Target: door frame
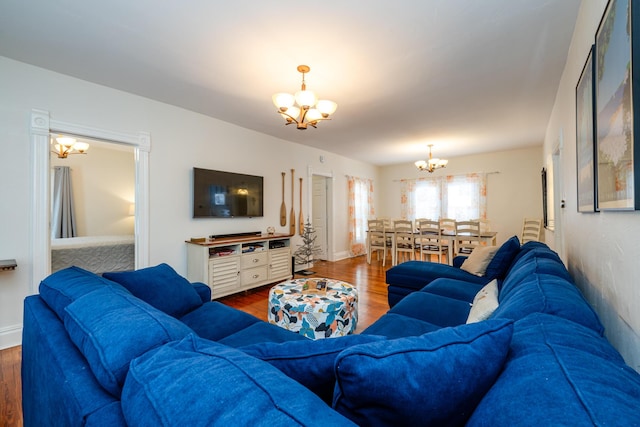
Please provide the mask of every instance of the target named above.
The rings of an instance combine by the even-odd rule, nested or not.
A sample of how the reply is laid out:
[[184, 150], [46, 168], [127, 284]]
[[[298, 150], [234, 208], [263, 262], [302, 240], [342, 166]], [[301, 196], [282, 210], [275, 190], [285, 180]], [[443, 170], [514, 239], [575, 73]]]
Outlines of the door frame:
[[50, 203], [50, 133], [61, 133], [96, 139], [107, 142], [131, 146], [134, 150], [135, 174], [135, 217], [134, 221], [135, 237], [135, 269], [149, 266], [149, 155], [151, 147], [150, 133], [144, 132], [131, 133], [106, 130], [74, 123], [60, 121], [51, 119], [49, 110], [31, 109], [30, 130], [32, 149], [32, 204], [31, 208], [32, 222], [31, 246], [32, 250], [32, 265], [30, 281], [30, 293], [35, 293], [39, 282], [51, 272], [50, 218], [51, 214]]
[[334, 216], [334, 187], [335, 179], [332, 171], [326, 172], [314, 171], [312, 167], [308, 165], [307, 172], [307, 212], [312, 213], [313, 203], [312, 205], [313, 175], [326, 178], [327, 188], [327, 261], [335, 261], [333, 232], [334, 226], [333, 220]]

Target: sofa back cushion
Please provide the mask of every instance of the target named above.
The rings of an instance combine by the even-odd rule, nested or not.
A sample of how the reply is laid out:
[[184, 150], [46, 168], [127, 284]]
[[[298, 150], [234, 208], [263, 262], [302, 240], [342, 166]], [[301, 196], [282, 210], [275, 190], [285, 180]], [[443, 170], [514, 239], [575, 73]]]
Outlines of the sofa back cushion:
[[549, 315], [534, 314], [515, 323], [510, 352], [502, 373], [477, 407], [466, 426], [511, 426], [520, 423], [535, 426], [614, 426], [629, 426], [640, 425], [640, 412], [638, 408], [640, 396], [640, 375], [629, 367], [606, 340], [593, 331], [573, 322]]
[[497, 279], [502, 280], [505, 276], [513, 260], [520, 250], [520, 242], [517, 236], [514, 235], [504, 243], [500, 247], [491, 260], [485, 270], [485, 277], [492, 280]]
[[179, 318], [202, 305], [202, 301], [198, 293], [187, 279], [179, 275], [172, 267], [164, 263], [153, 267], [144, 268], [135, 271], [103, 273], [104, 277], [122, 285], [134, 295], [158, 309], [172, 316]]
[[102, 288], [106, 286], [113, 286], [125, 290], [120, 285], [81, 268], [73, 266], [56, 272], [43, 279], [39, 286], [39, 292], [41, 297], [52, 310], [63, 320], [65, 315], [65, 309], [71, 302], [88, 293]]
[[424, 426], [463, 425], [487, 390], [491, 387], [498, 375], [508, 352], [512, 331], [512, 322], [504, 320], [488, 320], [483, 322], [443, 329], [417, 337], [410, 337], [353, 346], [338, 355], [335, 366], [337, 381], [333, 405], [335, 409], [360, 425], [419, 425]]
[[179, 321], [145, 303], [124, 290], [112, 287], [103, 287], [79, 298], [67, 306], [65, 310], [67, 314], [64, 318], [64, 324], [70, 338], [87, 360], [96, 379], [106, 390], [118, 398], [131, 360], [149, 350], [165, 343], [185, 337], [193, 331]]
[[149, 352], [133, 361], [124, 386], [122, 397], [123, 412], [128, 425], [143, 426], [207, 426], [211, 425], [230, 426], [284, 426], [295, 425], [354, 426], [351, 422], [334, 411], [313, 393], [266, 362], [254, 358], [238, 350], [191, 335], [180, 341], [171, 343]]
[[533, 273], [515, 286], [503, 287], [499, 295], [499, 306], [492, 314], [493, 318], [507, 318], [517, 321], [533, 313], [543, 313], [555, 315], [578, 323], [592, 329], [600, 334], [604, 334], [604, 328], [597, 315], [573, 283], [554, 275]]

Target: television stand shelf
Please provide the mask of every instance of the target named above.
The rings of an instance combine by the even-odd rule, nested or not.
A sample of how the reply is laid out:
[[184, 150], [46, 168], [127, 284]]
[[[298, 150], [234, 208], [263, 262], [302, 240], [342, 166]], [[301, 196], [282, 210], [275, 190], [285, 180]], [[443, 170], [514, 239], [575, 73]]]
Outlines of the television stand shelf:
[[213, 299], [218, 298], [271, 283], [292, 278], [292, 265], [290, 241], [292, 236], [288, 234], [264, 234], [260, 235], [225, 237], [195, 242], [187, 240], [187, 277], [189, 281], [206, 283], [211, 289]]

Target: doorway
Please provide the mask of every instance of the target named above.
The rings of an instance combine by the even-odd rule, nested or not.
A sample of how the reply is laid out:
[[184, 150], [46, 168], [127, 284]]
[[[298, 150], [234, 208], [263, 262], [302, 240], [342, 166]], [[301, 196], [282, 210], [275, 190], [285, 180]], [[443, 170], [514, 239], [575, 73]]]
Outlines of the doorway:
[[312, 214], [311, 223], [316, 235], [316, 246], [318, 251], [316, 259], [333, 261], [331, 246], [332, 215], [332, 177], [319, 174], [312, 174], [311, 203], [311, 210]]

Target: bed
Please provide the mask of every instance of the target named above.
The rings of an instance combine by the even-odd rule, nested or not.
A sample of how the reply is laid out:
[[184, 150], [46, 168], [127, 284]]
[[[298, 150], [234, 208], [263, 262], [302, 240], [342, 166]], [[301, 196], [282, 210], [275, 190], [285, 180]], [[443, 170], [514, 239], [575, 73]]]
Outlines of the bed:
[[74, 265], [98, 274], [108, 271], [120, 271], [133, 270], [135, 266], [134, 235], [116, 235], [114, 236], [88, 236], [69, 238], [51, 239], [51, 271], [54, 272]]

